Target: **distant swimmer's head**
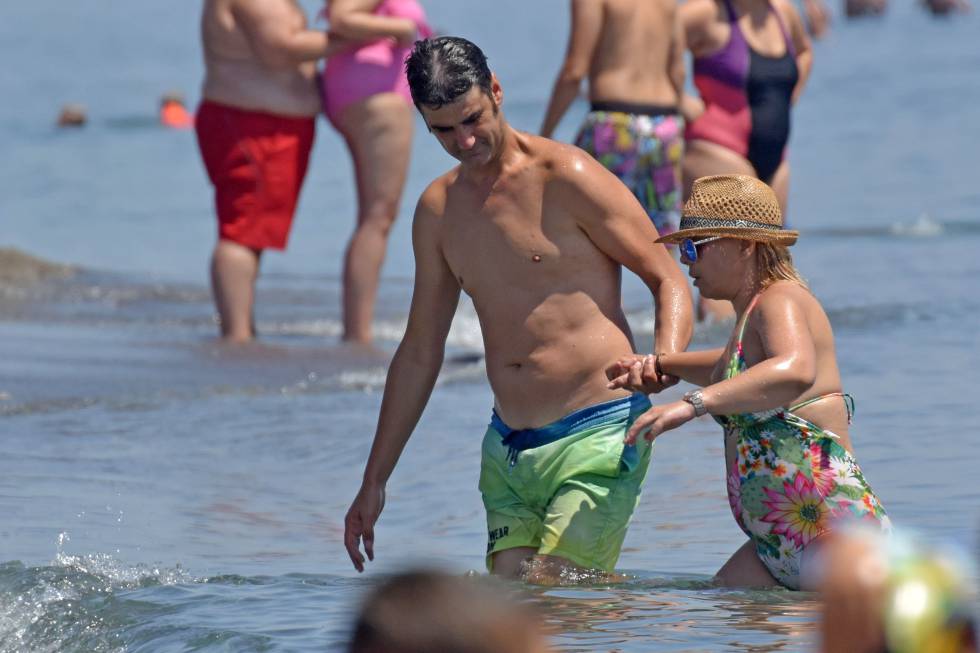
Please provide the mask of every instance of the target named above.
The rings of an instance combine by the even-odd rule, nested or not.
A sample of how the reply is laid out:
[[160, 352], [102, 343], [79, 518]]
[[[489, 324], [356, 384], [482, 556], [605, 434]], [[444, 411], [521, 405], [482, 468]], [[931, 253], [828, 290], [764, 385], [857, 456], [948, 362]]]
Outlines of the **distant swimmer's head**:
[[[706, 297], [715, 298], [704, 285], [726, 281], [726, 287], [738, 283], [742, 276], [742, 266], [752, 266], [756, 276], [764, 286], [781, 279], [804, 283], [794, 266], [788, 247], [796, 242], [799, 232], [784, 229], [781, 208], [773, 190], [766, 184], [754, 177], [743, 175], [715, 175], [695, 179], [690, 197], [684, 206], [679, 230], [658, 239], [658, 243], [678, 243], [682, 261], [689, 265], [696, 285]], [[718, 289], [720, 299], [732, 288]]]
[[440, 37], [417, 41], [406, 63], [406, 73], [414, 103], [425, 120], [428, 127], [449, 154], [464, 163], [485, 163], [494, 158], [503, 142], [505, 123], [499, 109], [502, 103], [503, 93], [499, 82], [488, 66], [486, 56], [474, 43], [460, 37]]
[[348, 649], [349, 653], [427, 653], [435, 651], [457, 653], [546, 653], [550, 652], [537, 611], [503, 588], [484, 578], [467, 578], [437, 571], [413, 570], [398, 574], [383, 582], [368, 595], [356, 620]]
[[192, 115], [187, 110], [185, 106], [185, 99], [183, 93], [176, 91], [169, 91], [161, 96], [159, 117], [160, 123], [164, 126], [177, 129], [187, 129], [192, 127], [194, 120]]
[[178, 104], [184, 106], [185, 104], [185, 97], [182, 92], [175, 90], [170, 90], [161, 95], [160, 102], [161, 107], [171, 104]]
[[947, 15], [960, 12], [966, 12], [970, 10], [970, 6], [967, 0], [923, 0], [923, 3], [930, 12], [934, 15]]
[[83, 105], [71, 103], [63, 106], [58, 116], [57, 123], [58, 127], [82, 127], [87, 121], [87, 114], [86, 109]]
[[862, 16], [883, 14], [887, 8], [887, 0], [845, 0], [844, 5], [844, 13], [850, 18]]

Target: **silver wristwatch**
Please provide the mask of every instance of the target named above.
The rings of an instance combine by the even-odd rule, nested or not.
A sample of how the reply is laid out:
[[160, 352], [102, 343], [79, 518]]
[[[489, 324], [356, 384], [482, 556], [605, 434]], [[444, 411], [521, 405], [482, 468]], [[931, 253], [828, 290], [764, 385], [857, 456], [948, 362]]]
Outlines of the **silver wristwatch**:
[[683, 395], [682, 399], [693, 406], [695, 410], [695, 416], [698, 417], [705, 415], [707, 411], [703, 401], [702, 390], [694, 390], [688, 392]]

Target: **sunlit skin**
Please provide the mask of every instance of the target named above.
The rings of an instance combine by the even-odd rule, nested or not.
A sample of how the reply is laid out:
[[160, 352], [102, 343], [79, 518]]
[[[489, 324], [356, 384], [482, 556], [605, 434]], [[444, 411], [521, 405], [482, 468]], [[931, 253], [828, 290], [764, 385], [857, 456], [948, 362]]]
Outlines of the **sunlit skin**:
[[[804, 287], [792, 281], [778, 281], [765, 288], [748, 319], [743, 340], [744, 354], [748, 369], [731, 379], [724, 380], [725, 366], [732, 356], [738, 326], [751, 301], [764, 288], [756, 264], [756, 245], [749, 241], [725, 238], [698, 246], [698, 259], [694, 263], [684, 258], [695, 287], [706, 297], [731, 301], [737, 314], [736, 328], [726, 347], [704, 351], [670, 353], [660, 356], [661, 372], [702, 387], [704, 404], [709, 414], [722, 415], [762, 411], [791, 405], [826, 394], [842, 391], [830, 322], [816, 298]], [[694, 406], [684, 400], [655, 406], [639, 417], [627, 433], [627, 443], [639, 437], [652, 441], [667, 431], [678, 428], [695, 417]], [[648, 391], [657, 379], [654, 356], [625, 356], [607, 370], [609, 387]], [[718, 573], [721, 580], [734, 585], [770, 585], [776, 583], [754, 553], [754, 544], [747, 542]], [[799, 409], [795, 414], [840, 437], [839, 443], [851, 452], [846, 408], [839, 398], [829, 398]], [[735, 462], [734, 440], [726, 442], [726, 468], [730, 474]]]
[[[750, 47], [762, 55], [777, 57], [785, 53], [786, 43], [774, 11], [778, 14], [789, 33], [796, 56], [799, 79], [791, 97], [794, 103], [798, 100], [806, 84], [812, 64], [813, 55], [803, 22], [790, 0], [733, 0], [734, 7], [739, 16], [738, 25]], [[729, 19], [722, 0], [689, 0], [679, 7], [687, 45], [694, 57], [707, 57], [724, 47], [731, 35]], [[702, 176], [720, 174], [741, 174], [756, 176], [755, 170], [749, 161], [737, 153], [716, 143], [695, 139], [686, 142], [683, 166], [685, 197], [689, 196], [693, 181]], [[784, 160], [768, 183], [777, 195], [782, 211], [786, 214], [790, 173], [788, 161]], [[704, 104], [697, 96], [685, 95], [682, 102], [682, 113], [689, 124], [704, 112]]]
[[[414, 119], [412, 106], [398, 93], [376, 92], [351, 102], [340, 111], [329, 111], [330, 121], [342, 135], [350, 153], [355, 173], [357, 193], [357, 223], [345, 252], [343, 270], [343, 340], [364, 345], [371, 342], [375, 303], [389, 236], [398, 213], [410, 159]], [[415, 22], [406, 18], [376, 14], [380, 0], [330, 0], [327, 6], [331, 35], [359, 41], [375, 42], [379, 39], [387, 39], [401, 46], [411, 45], [417, 36]], [[342, 67], [333, 84], [326, 84], [326, 93], [348, 81], [352, 72]], [[328, 68], [324, 73], [327, 80], [338, 71]]]
[[676, 0], [571, 0], [571, 26], [565, 59], [556, 79], [541, 129], [541, 135], [549, 138], [578, 94], [583, 80], [588, 78], [589, 100], [594, 101], [617, 101], [671, 107], [677, 106], [684, 87], [684, 41]]
[[509, 129], [499, 110], [503, 97], [503, 90], [494, 77], [490, 98], [479, 88], [472, 89], [454, 103], [437, 108], [423, 107], [422, 114], [430, 131], [447, 153], [462, 163], [458, 171], [463, 177], [477, 178], [482, 176], [493, 177], [504, 164], [501, 158], [507, 150], [518, 147], [516, 139], [504, 146], [505, 139], [509, 136], [516, 137], [516, 133]]
[[[205, 100], [242, 109], [292, 117], [314, 117], [320, 110], [320, 99], [315, 85], [316, 61], [342, 48], [350, 46], [348, 42], [319, 30], [308, 29], [306, 16], [296, 0], [206, 0], [202, 9], [201, 32], [206, 74], [201, 93]], [[223, 339], [232, 342], [246, 342], [254, 337], [253, 312], [255, 289], [262, 251], [223, 238], [216, 243], [211, 262], [212, 287]]]
[[[446, 338], [462, 291], [471, 297], [482, 327], [487, 372], [499, 416], [512, 428], [538, 428], [582, 407], [626, 396], [627, 390], [608, 387], [604, 369], [624, 353], [636, 350], [620, 301], [621, 266], [642, 278], [655, 299], [656, 346], [666, 351], [683, 351], [691, 337], [692, 325], [689, 290], [680, 270], [663, 246], [654, 244], [657, 232], [636, 199], [613, 175], [579, 149], [511, 129], [502, 112], [503, 92], [495, 76], [489, 93], [475, 86], [451, 104], [421, 109], [430, 132], [459, 165], [434, 181], [420, 197], [412, 229], [416, 267], [414, 292], [406, 332], [389, 369], [377, 432], [359, 493], [346, 517], [345, 543], [355, 568], [363, 570], [362, 538], [368, 559], [373, 558], [373, 527], [381, 511], [385, 484], [427, 401], [442, 364]], [[511, 549], [494, 555], [494, 573], [515, 577], [535, 550]], [[556, 565], [545, 559], [534, 568], [551, 578]]]

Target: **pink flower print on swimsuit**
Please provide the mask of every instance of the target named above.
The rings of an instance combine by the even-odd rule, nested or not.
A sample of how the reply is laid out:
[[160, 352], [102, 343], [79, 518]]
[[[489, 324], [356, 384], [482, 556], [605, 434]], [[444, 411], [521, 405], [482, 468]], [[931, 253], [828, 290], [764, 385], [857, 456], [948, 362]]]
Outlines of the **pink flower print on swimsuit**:
[[[727, 480], [729, 500], [735, 520], [755, 544], [757, 554], [779, 583], [798, 590], [801, 558], [804, 548], [822, 534], [835, 528], [842, 521], [859, 521], [873, 524], [886, 531], [890, 530], [890, 522], [880, 502], [868, 484], [853, 455], [839, 443], [839, 436], [793, 414], [799, 405], [788, 409], [715, 417], [725, 428], [725, 439], [733, 438], [735, 459]], [[743, 319], [731, 359], [726, 370], [726, 378], [731, 378], [746, 368], [742, 346], [745, 322], [754, 304], [754, 299]]]
[[614, 174], [628, 187], [644, 208], [660, 235], [665, 235], [676, 231], [680, 213], [681, 197], [680, 164], [683, 153], [683, 119], [678, 115], [649, 115], [625, 113], [617, 111], [592, 111], [588, 115], [575, 141], [576, 145], [587, 152]]

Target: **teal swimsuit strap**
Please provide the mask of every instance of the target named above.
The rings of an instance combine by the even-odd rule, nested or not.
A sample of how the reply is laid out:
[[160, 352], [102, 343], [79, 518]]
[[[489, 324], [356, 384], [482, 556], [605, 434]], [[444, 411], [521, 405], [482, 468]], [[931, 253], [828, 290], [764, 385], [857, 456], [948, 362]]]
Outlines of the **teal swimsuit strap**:
[[847, 413], [847, 420], [850, 425], [855, 410], [855, 403], [853, 398], [850, 394], [839, 392], [835, 392], [818, 396], [794, 405], [788, 409], [790, 413], [826, 398], [834, 397], [838, 396], [844, 399], [845, 406]]

